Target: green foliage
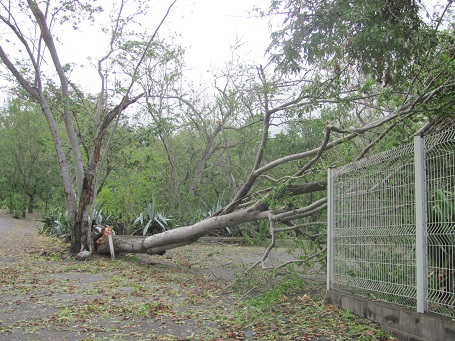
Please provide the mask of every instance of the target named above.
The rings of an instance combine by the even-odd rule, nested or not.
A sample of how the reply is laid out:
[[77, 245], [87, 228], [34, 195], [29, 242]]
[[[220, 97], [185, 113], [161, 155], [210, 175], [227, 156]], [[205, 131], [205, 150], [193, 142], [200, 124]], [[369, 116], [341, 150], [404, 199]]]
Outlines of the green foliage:
[[304, 281], [302, 275], [296, 272], [289, 266], [285, 271], [279, 270], [263, 271], [259, 269], [254, 269], [236, 275], [236, 283], [234, 289], [240, 292], [246, 291], [246, 295], [250, 295], [242, 303], [243, 311], [242, 318], [246, 319], [239, 322], [251, 324], [256, 322], [269, 314], [273, 307], [281, 301], [285, 295], [289, 294], [298, 290], [304, 285]]
[[[314, 225], [310, 225], [307, 227], [296, 231], [284, 232], [280, 232], [280, 234], [285, 234], [287, 242], [285, 246], [289, 254], [295, 255], [295, 258], [302, 260], [306, 259], [320, 252], [326, 245], [326, 225], [315, 223]], [[317, 263], [324, 269], [326, 265], [326, 252], [323, 252], [320, 256], [308, 262], [297, 263], [297, 266], [304, 268], [312, 267]], [[313, 215], [310, 219], [320, 218], [321, 220], [325, 219]], [[284, 238], [280, 235], [279, 238]]]
[[281, 13], [286, 13], [282, 29], [272, 33], [272, 42], [269, 50], [274, 51], [273, 58], [283, 70], [295, 72], [300, 70], [305, 63], [316, 64], [325, 68], [339, 69], [343, 67], [345, 63], [355, 63], [365, 73], [377, 78], [386, 70], [396, 73], [402, 72], [408, 64], [412, 60], [418, 55], [426, 52], [425, 46], [436, 40], [433, 31], [428, 27], [420, 16], [420, 7], [417, 2], [383, 0], [379, 1], [356, 1], [320, 0], [318, 1], [300, 1], [296, 2], [278, 1], [271, 2], [270, 14]]
[[58, 184], [59, 180], [58, 166], [53, 161], [55, 150], [46, 127], [46, 120], [40, 113], [37, 105], [20, 98], [16, 98], [7, 102], [6, 106], [0, 113], [0, 193], [8, 198], [6, 204], [13, 215], [22, 217], [28, 209], [29, 213], [36, 209], [51, 204], [55, 201], [60, 200], [62, 195]]
[[5, 203], [9, 213], [16, 219], [25, 218], [26, 206], [26, 204], [24, 196], [17, 193], [12, 193], [6, 198]]
[[[428, 230], [430, 243], [438, 250], [433, 252], [431, 256], [433, 262], [437, 262], [441, 261], [446, 262], [453, 261], [451, 258], [452, 250], [447, 250], [455, 247], [455, 193], [453, 192], [441, 189], [437, 189], [434, 193], [432, 197], [428, 202]], [[448, 264], [443, 264], [445, 268]]]
[[[317, 149], [323, 140], [326, 121], [348, 131], [387, 116], [429, 88], [427, 81], [434, 87], [443, 86], [446, 79], [436, 77], [443, 70], [454, 75], [455, 65], [450, 50], [454, 40], [452, 32], [438, 33], [420, 18], [419, 3], [404, 1], [340, 1], [336, 0], [298, 1], [273, 0], [269, 13], [281, 12], [287, 14], [281, 29], [273, 34], [270, 50], [279, 70], [291, 73], [272, 72], [266, 67], [258, 80], [256, 68], [234, 61], [214, 77], [215, 94], [188, 87], [186, 93], [181, 93], [184, 49], [158, 39], [152, 43], [139, 70], [134, 69], [150, 36], [145, 33], [127, 29], [123, 20], [112, 44], [116, 51], [114, 59], [107, 60], [104, 66], [116, 80], [115, 84], [106, 84], [109, 91], [123, 91], [129, 83], [121, 80], [139, 71], [135, 90], [148, 94], [142, 100], [142, 109], [120, 118], [100, 175], [98, 202], [92, 210], [91, 219], [101, 224], [107, 212], [129, 226], [130, 230], [144, 235], [170, 229], [170, 219], [158, 211], [154, 201], [148, 202], [151, 193], [160, 200], [160, 212], [170, 212], [177, 226], [209, 217], [225, 203], [223, 197], [232, 197], [250, 174], [261, 142], [263, 114], [266, 107], [273, 112], [272, 127], [277, 124], [280, 129], [270, 133], [260, 166], [289, 155]], [[54, 190], [58, 174], [51, 139], [40, 132], [47, 131], [46, 123], [37, 106], [17, 100], [12, 102], [0, 125], [0, 144], [7, 146], [0, 152], [0, 199], [16, 198], [35, 189], [42, 208], [52, 206], [62, 197], [61, 189]], [[321, 197], [324, 193], [293, 197], [286, 189], [289, 184], [300, 184], [325, 179], [327, 166], [344, 164], [355, 159], [363, 149], [384, 132], [384, 127], [379, 127], [323, 154], [320, 160], [297, 179], [287, 180], [313, 158], [309, 157], [285, 163], [261, 175], [251, 188], [250, 193], [268, 193], [266, 204], [271, 208], [302, 207]], [[106, 107], [100, 109], [96, 104], [96, 96], [77, 91], [76, 85], [72, 88], [68, 104], [76, 127], [79, 145], [85, 150], [84, 163], [90, 158], [96, 127], [94, 113], [100, 113], [101, 123], [113, 103], [112, 97], [106, 96]], [[438, 92], [438, 103], [425, 102], [413, 118], [397, 125], [378, 148], [387, 147], [408, 136], [411, 131], [440, 107], [453, 112], [453, 91]], [[234, 236], [243, 233], [248, 242], [265, 241], [269, 235], [267, 223], [251, 223], [227, 231]], [[76, 23], [78, 10], [92, 15], [99, 9], [76, 2], [62, 7], [62, 22]], [[60, 86], [49, 80], [46, 86], [47, 101], [53, 109], [61, 110], [63, 101]], [[403, 77], [403, 89], [384, 87], [387, 72], [396, 79]], [[35, 155], [40, 157], [34, 164], [27, 156], [17, 165], [10, 164], [14, 159], [5, 149], [19, 155]], [[137, 22], [135, 15], [146, 14], [146, 9], [140, 6], [127, 15], [130, 22]], [[59, 130], [65, 129], [61, 115], [55, 115]], [[28, 183], [21, 181], [19, 174], [27, 169]], [[75, 71], [70, 63], [63, 66], [68, 74]], [[344, 134], [332, 132], [331, 142]], [[311, 67], [311, 71], [293, 75], [305, 67]], [[72, 168], [72, 152], [66, 151]], [[248, 200], [261, 200], [259, 196], [252, 195]], [[441, 54], [432, 49], [437, 44]], [[410, 81], [417, 71], [420, 76]], [[408, 90], [409, 83], [416, 87]]]
[[139, 217], [136, 218], [133, 224], [140, 227], [131, 233], [134, 234], [141, 230], [142, 235], [153, 234], [166, 231], [172, 228], [171, 223], [170, 225], [171, 219], [167, 218], [161, 213], [156, 210], [156, 201], [152, 199], [152, 202], [147, 202], [144, 211], [140, 213]]
[[428, 202], [428, 220], [427, 224], [428, 238], [428, 253], [429, 265], [433, 271], [429, 275], [429, 284], [430, 290], [437, 291], [441, 295], [447, 295], [444, 299], [452, 301], [446, 304], [453, 304], [455, 299], [452, 294], [455, 284], [455, 279], [449, 270], [455, 268], [455, 261], [453, 257], [455, 250], [455, 193], [444, 189], [437, 189]]
[[112, 217], [113, 216], [109, 215], [106, 216], [103, 210], [104, 208], [104, 202], [102, 201], [97, 201], [93, 206], [91, 210], [91, 212], [89, 216], [89, 222], [94, 223], [97, 225], [105, 225], [110, 223]]
[[264, 245], [270, 237], [270, 231], [269, 226], [267, 221], [260, 220], [260, 221], [248, 223], [243, 225], [241, 231], [243, 239], [246, 245], [252, 245], [250, 246], [259, 245]]
[[155, 193], [157, 197], [162, 198], [162, 203], [166, 206], [168, 193], [166, 179], [168, 175], [162, 150], [150, 130], [145, 127], [133, 127], [125, 124], [118, 128], [111, 150], [109, 160], [110, 173], [97, 196], [97, 200], [103, 203], [103, 211], [115, 217], [116, 221], [121, 221], [126, 224], [130, 224], [138, 215], [143, 208], [139, 203], [143, 203], [150, 199], [150, 193]]
[[455, 223], [455, 193], [443, 189], [439, 189], [435, 191], [432, 200], [428, 202], [430, 206], [428, 210], [432, 216], [432, 220], [441, 223]]
[[[212, 204], [209, 210], [205, 212], [204, 217], [205, 215], [205, 219], [206, 218], [211, 216], [218, 211], [223, 207], [222, 204], [222, 200], [223, 200], [222, 196], [220, 196], [217, 201], [216, 203], [212, 203]], [[207, 207], [209, 206], [204, 203], [206, 208]]]

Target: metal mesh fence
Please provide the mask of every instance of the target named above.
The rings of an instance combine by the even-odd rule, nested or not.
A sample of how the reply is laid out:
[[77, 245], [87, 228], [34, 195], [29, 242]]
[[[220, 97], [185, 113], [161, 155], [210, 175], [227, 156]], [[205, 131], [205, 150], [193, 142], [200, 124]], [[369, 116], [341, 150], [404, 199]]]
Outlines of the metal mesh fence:
[[413, 145], [407, 145], [352, 164], [340, 169], [333, 171], [333, 254], [334, 260], [333, 267], [332, 288], [368, 297], [410, 306], [415, 306], [415, 236], [414, 201], [414, 178]]
[[455, 316], [455, 194], [455, 187], [454, 183], [455, 175], [455, 130], [451, 130], [426, 138], [426, 176], [427, 198], [427, 224], [428, 272], [428, 311], [451, 316]]
[[[424, 192], [425, 203], [416, 203], [416, 179], [418, 172], [418, 160], [414, 158], [414, 144], [405, 145], [369, 158], [348, 165], [330, 172], [329, 201], [329, 287], [335, 289], [366, 297], [399, 304], [419, 309], [419, 297], [423, 297], [424, 307], [429, 311], [449, 316], [455, 318], [455, 129], [426, 137], [423, 157], [425, 186]], [[417, 262], [420, 246], [415, 244], [419, 226], [416, 214], [420, 216], [419, 207], [425, 207], [426, 215], [421, 225], [425, 234], [422, 247], [423, 263]], [[418, 282], [418, 272], [425, 274]]]

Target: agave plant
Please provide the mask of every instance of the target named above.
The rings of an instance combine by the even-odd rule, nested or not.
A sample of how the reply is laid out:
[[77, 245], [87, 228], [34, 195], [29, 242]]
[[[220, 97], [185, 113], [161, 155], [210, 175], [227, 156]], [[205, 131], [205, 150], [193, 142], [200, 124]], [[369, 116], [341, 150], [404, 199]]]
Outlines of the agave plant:
[[104, 201], [99, 201], [94, 204], [89, 215], [89, 221], [93, 222], [97, 225], [102, 225], [108, 222], [111, 217], [111, 215], [105, 216], [103, 210], [104, 205]]
[[59, 237], [65, 237], [68, 233], [68, 211], [63, 212], [59, 212], [59, 208], [55, 208], [54, 210], [49, 210], [43, 214], [43, 221], [42, 219], [43, 224], [41, 228], [39, 229], [39, 233], [43, 234], [52, 235]]
[[147, 202], [143, 213], [142, 211], [139, 216], [134, 221], [133, 225], [139, 224], [140, 228], [134, 231], [133, 234], [137, 233], [137, 232], [142, 230], [142, 235], [146, 235], [150, 231], [154, 233], [162, 232], [170, 229], [171, 227], [170, 223], [171, 219], [166, 217], [161, 213], [156, 211], [156, 203], [153, 199], [152, 202]]
[[[211, 202], [213, 203], [209, 206], [207, 203], [203, 202], [205, 209], [203, 212], [202, 216], [204, 219], [210, 217], [224, 207], [222, 205], [225, 193], [229, 188], [228, 186], [222, 193], [217, 200], [217, 202]], [[225, 229], [228, 235], [235, 235], [240, 232], [239, 231], [239, 227], [235, 227], [234, 229], [228, 228], [230, 227], [225, 227]]]

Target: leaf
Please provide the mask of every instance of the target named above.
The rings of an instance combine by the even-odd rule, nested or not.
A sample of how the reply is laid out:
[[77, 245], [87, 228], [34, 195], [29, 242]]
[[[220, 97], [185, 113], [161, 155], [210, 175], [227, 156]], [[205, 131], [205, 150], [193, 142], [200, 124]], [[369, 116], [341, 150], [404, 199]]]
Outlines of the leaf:
[[135, 219], [135, 220], [133, 224], [135, 224], [139, 222], [141, 223], [141, 226], [143, 226], [143, 220], [144, 222], [143, 217], [143, 213], [141, 213], [139, 217]]
[[167, 221], [170, 220], [166, 218], [159, 213], [158, 212], [155, 218], [156, 223], [164, 230], [167, 230], [168, 228], [168, 226]]
[[153, 222], [153, 220], [149, 220], [145, 227], [144, 226], [143, 232], [144, 237], [147, 233], [149, 229], [149, 228]]
[[438, 220], [445, 222], [449, 221], [454, 220], [455, 214], [455, 206], [454, 197], [455, 199], [454, 193], [445, 190], [439, 189], [435, 191], [434, 200], [435, 204], [433, 205], [432, 210], [437, 216]]
[[147, 203], [147, 210], [148, 218], [152, 220], [154, 219], [155, 213], [155, 205], [156, 205], [154, 200], [152, 200], [152, 203], [148, 202]]

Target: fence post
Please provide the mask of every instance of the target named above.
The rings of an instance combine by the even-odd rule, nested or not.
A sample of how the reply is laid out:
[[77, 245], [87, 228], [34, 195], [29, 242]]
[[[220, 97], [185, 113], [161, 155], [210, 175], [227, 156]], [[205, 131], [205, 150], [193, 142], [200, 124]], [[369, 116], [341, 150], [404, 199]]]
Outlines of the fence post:
[[415, 173], [415, 209], [416, 231], [416, 276], [417, 312], [424, 313], [427, 311], [427, 293], [428, 289], [427, 280], [427, 251], [426, 228], [426, 183], [425, 160], [425, 141], [423, 137], [416, 135], [414, 138], [414, 151]]
[[333, 225], [334, 221], [333, 216], [333, 186], [332, 177], [333, 169], [329, 167], [328, 171], [327, 190], [327, 200], [328, 204], [327, 211], [327, 220], [328, 218], [327, 225], [327, 290], [330, 290], [332, 282], [333, 276], [333, 247], [334, 243], [333, 238]]

